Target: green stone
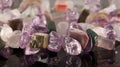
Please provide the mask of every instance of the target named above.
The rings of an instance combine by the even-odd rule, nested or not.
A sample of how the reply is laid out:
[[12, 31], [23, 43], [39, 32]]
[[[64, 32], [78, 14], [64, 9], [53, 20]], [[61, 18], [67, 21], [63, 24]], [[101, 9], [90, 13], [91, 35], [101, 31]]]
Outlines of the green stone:
[[87, 17], [88, 17], [89, 13], [89, 11], [85, 9], [84, 9], [80, 15], [78, 21], [78, 23], [85, 22]]
[[95, 32], [90, 29], [88, 29], [86, 30], [87, 34], [91, 35], [93, 44], [95, 47], [95, 42], [98, 36]]
[[54, 21], [53, 21], [48, 17], [46, 17], [47, 23], [47, 27], [49, 31], [49, 33], [52, 31], [56, 31], [56, 26]]

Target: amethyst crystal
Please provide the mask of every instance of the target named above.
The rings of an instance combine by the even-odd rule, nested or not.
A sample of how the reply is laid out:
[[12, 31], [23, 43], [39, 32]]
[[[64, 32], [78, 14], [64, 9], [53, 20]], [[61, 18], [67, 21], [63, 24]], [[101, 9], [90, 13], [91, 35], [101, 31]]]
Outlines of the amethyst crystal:
[[21, 39], [20, 42], [20, 46], [21, 48], [25, 48], [28, 43], [30, 39], [30, 29], [29, 25], [24, 24], [23, 26]]
[[76, 40], [70, 37], [65, 37], [65, 44], [63, 46], [64, 49], [68, 54], [73, 55], [79, 55], [81, 53], [82, 49], [81, 44]]
[[78, 18], [79, 18], [79, 14], [80, 14], [78, 10], [76, 9], [68, 9], [66, 13], [66, 19], [69, 23], [73, 22], [77, 22]]
[[0, 11], [2, 11], [6, 9], [10, 9], [11, 8], [14, 1], [15, 0], [0, 0]]
[[50, 38], [48, 48], [50, 51], [56, 52], [60, 51], [61, 47], [61, 46], [63, 43], [62, 39], [63, 41], [63, 39], [59, 34], [55, 32], [51, 32], [50, 34]]

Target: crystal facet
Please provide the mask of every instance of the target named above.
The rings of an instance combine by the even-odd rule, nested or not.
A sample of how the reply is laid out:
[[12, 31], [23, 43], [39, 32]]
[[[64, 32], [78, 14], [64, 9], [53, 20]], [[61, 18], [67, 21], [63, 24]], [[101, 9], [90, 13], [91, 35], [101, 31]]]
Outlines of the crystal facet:
[[1, 34], [0, 35], [2, 40], [6, 42], [7, 42], [11, 35], [12, 35], [13, 31], [11, 27], [6, 24], [4, 24], [1, 30]]
[[60, 35], [59, 34], [55, 32], [51, 32], [50, 35], [49, 43], [48, 48], [50, 51], [56, 52], [60, 51], [61, 47], [63, 41], [60, 40], [62, 40]]
[[12, 48], [19, 48], [20, 44], [19, 42], [21, 37], [21, 31], [18, 30], [17, 32], [17, 30], [13, 32], [11, 37], [9, 38], [7, 42], [7, 46], [11, 47]]
[[66, 37], [65, 40], [65, 45], [63, 45], [64, 50], [69, 54], [72, 55], [79, 55], [81, 53], [82, 49], [81, 44], [76, 40], [70, 37]]

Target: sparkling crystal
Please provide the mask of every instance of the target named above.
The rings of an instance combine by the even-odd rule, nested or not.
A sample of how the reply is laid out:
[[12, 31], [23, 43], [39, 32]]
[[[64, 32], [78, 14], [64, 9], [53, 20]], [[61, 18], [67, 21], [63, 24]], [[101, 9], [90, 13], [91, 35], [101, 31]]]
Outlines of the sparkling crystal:
[[1, 30], [1, 31], [0, 35], [2, 40], [6, 42], [8, 41], [8, 40], [11, 36], [13, 32], [12, 28], [6, 24], [4, 24]]
[[46, 34], [40, 33], [36, 33], [32, 35], [30, 43], [30, 46], [34, 48], [47, 48], [48, 44], [48, 35]]
[[8, 40], [6, 45], [12, 48], [19, 48], [20, 44], [19, 42], [21, 37], [21, 31], [17, 30], [15, 31], [14, 31]]
[[81, 44], [76, 40], [70, 37], [66, 37], [65, 40], [65, 45], [63, 45], [64, 50], [69, 54], [72, 55], [79, 55], [81, 53], [82, 49]]
[[59, 22], [56, 27], [58, 33], [62, 35], [66, 35], [68, 29], [69, 23], [65, 22]]
[[68, 9], [66, 13], [66, 19], [69, 23], [73, 22], [77, 22], [78, 18], [79, 18], [79, 14], [80, 14], [78, 10], [76, 9]]
[[20, 46], [21, 48], [25, 48], [26, 46], [27, 45], [28, 45], [30, 38], [30, 29], [29, 25], [25, 25], [27, 24], [23, 25], [22, 33], [20, 41]]
[[63, 42], [60, 35], [59, 34], [55, 32], [51, 32], [50, 35], [49, 43], [48, 48], [50, 51], [56, 52], [60, 51], [61, 47], [61, 46]]

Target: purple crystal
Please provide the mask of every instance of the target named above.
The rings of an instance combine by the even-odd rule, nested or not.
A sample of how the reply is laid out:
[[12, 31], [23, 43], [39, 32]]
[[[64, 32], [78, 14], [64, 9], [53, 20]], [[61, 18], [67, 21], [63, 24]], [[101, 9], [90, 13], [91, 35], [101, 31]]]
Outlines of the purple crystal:
[[81, 26], [76, 23], [70, 23], [69, 29], [76, 29], [83, 30]]
[[3, 10], [11, 8], [12, 4], [13, 4], [14, 0], [0, 0], [0, 10], [3, 11]]
[[30, 32], [29, 25], [24, 24], [23, 27], [22, 34], [20, 42], [20, 46], [21, 48], [25, 48], [27, 45], [30, 39], [30, 34], [29, 30]]
[[82, 49], [81, 44], [76, 40], [70, 37], [65, 37], [65, 45], [63, 45], [64, 50], [69, 54], [72, 55], [79, 55], [81, 53]]
[[39, 15], [41, 16], [36, 16], [32, 18], [32, 30], [35, 32], [33, 33], [38, 32], [47, 32], [48, 31], [46, 26], [47, 24], [46, 20], [44, 15]]
[[79, 18], [79, 14], [80, 14], [78, 10], [76, 9], [68, 9], [66, 13], [66, 20], [71, 23], [72, 22], [77, 22], [78, 18]]
[[49, 43], [48, 48], [50, 51], [56, 52], [60, 51], [61, 47], [61, 46], [63, 42], [62, 40], [63, 40], [61, 36], [55, 32], [51, 32], [50, 35]]

